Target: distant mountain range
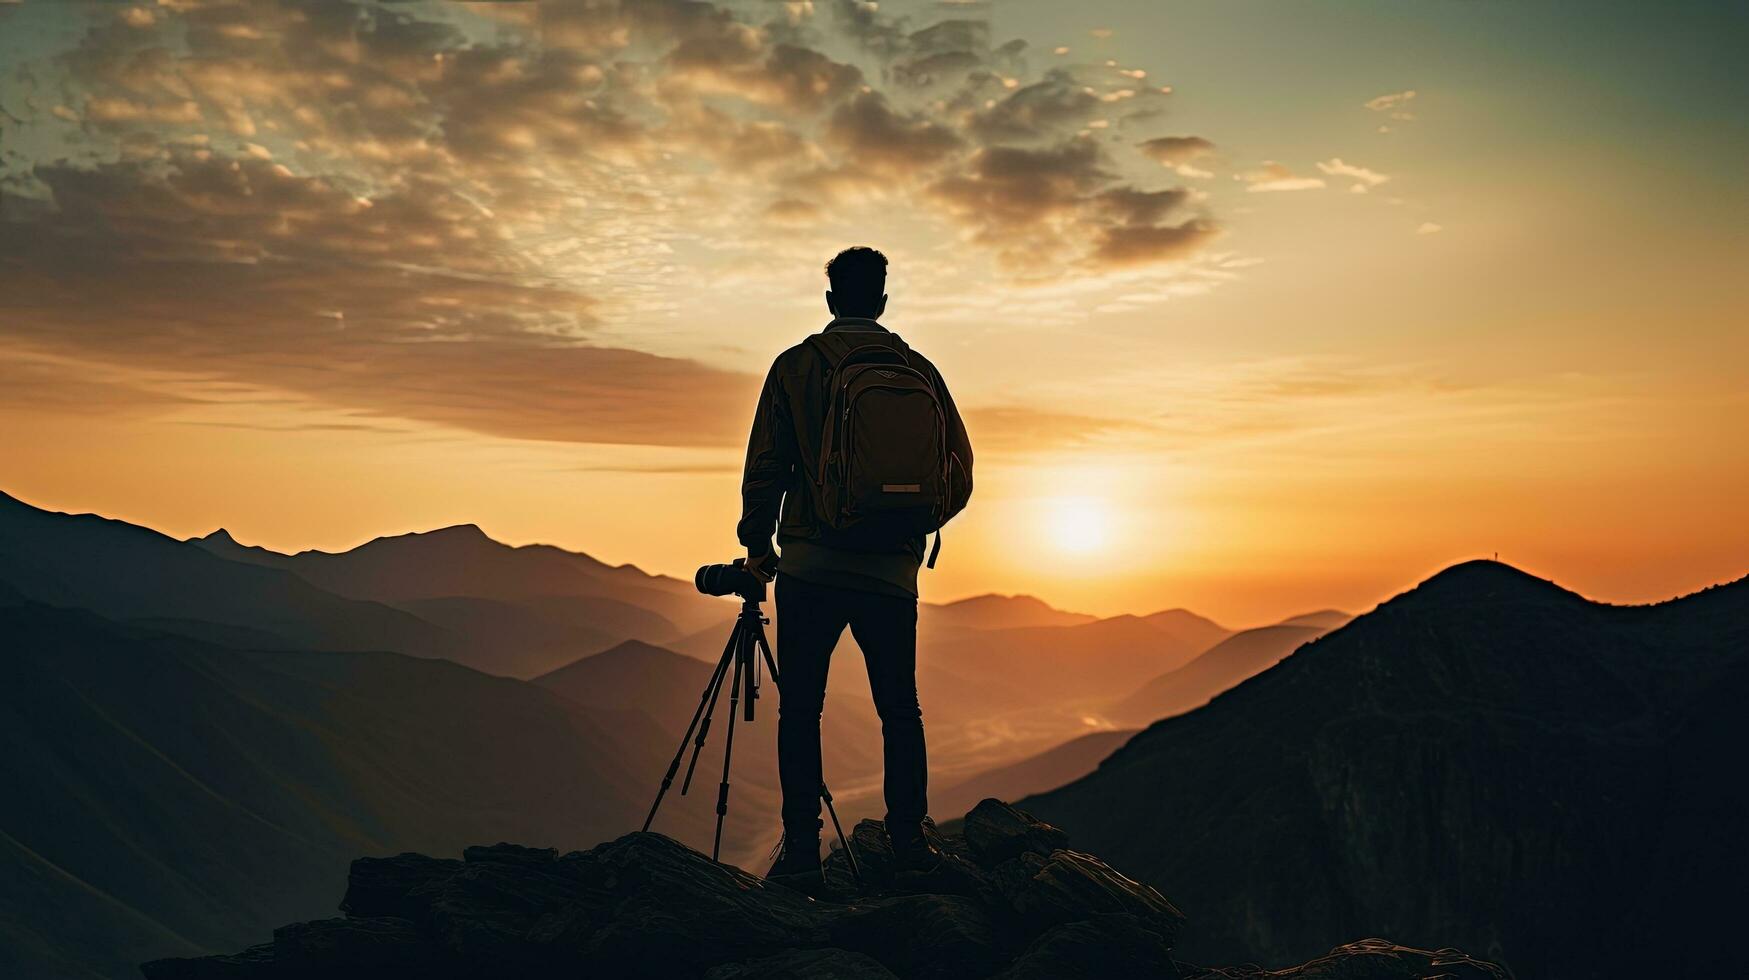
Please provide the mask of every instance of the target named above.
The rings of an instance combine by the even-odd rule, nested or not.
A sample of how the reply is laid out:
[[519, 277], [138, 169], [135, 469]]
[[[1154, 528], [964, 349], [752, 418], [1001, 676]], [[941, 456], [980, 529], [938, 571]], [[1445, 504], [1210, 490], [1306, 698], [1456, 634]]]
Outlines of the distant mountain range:
[[[0, 493], [0, 631], [10, 655], [0, 717], [9, 747], [1, 762], [0, 843], [9, 856], [0, 898], [0, 975], [130, 975], [140, 958], [217, 949], [258, 940], [273, 923], [323, 912], [326, 886], [351, 854], [417, 849], [442, 853], [495, 835], [585, 847], [638, 825], [726, 635], [735, 604], [699, 595], [687, 583], [546, 546], [506, 547], [470, 525], [378, 539], [345, 552], [284, 554], [240, 544], [223, 531], [185, 542], [118, 520], [43, 511]], [[921, 608], [924, 696], [936, 758], [967, 773], [1002, 764], [1076, 734], [1080, 721], [1053, 717], [1024, 732], [1014, 721], [1042, 696], [1021, 665], [1086, 654], [1101, 682], [1078, 685], [1092, 698], [1111, 697], [1183, 658], [1194, 633], [1225, 634], [1188, 613], [1106, 620], [1055, 609], [1031, 596], [987, 596]], [[845, 644], [826, 718], [827, 773], [851, 818], [879, 810], [879, 732], [853, 645]], [[740, 738], [725, 853], [744, 861], [769, 842], [777, 801], [773, 744], [777, 698], [770, 684], [758, 738]], [[665, 803], [657, 828], [700, 847], [710, 838], [715, 773], [701, 792]], [[993, 677], [989, 654], [1006, 648], [1020, 659]], [[692, 645], [688, 657], [664, 648], [664, 641]], [[721, 759], [713, 740], [703, 759]]]
[[[993, 595], [919, 608], [919, 676], [938, 812], [957, 811], [979, 794], [1041, 793], [1025, 805], [1180, 899], [1197, 925], [1183, 954], [1202, 961], [1294, 963], [1320, 954], [1331, 936], [1384, 935], [1409, 944], [1459, 944], [1536, 976], [1720, 973], [1729, 944], [1614, 943], [1621, 935], [1730, 934], [1729, 904], [1701, 900], [1744, 879], [1744, 781], [1735, 779], [1749, 680], [1749, 584], [1741, 582], [1653, 607], [1603, 607], [1505, 566], [1471, 562], [1355, 619], [1329, 609], [1238, 633], [1185, 610], [1102, 619], [1056, 609], [1034, 597]], [[581, 848], [637, 826], [726, 637], [736, 604], [695, 594], [689, 583], [546, 546], [507, 547], [470, 525], [378, 539], [346, 552], [283, 554], [239, 544], [223, 532], [185, 542], [120, 521], [43, 511], [0, 493], [0, 628], [8, 676], [0, 695], [0, 851], [0, 976], [131, 976], [139, 959], [240, 947], [261, 940], [272, 924], [327, 912], [328, 886], [351, 855], [412, 850], [451, 854], [465, 842], [509, 838]], [[827, 772], [847, 821], [880, 813], [879, 738], [859, 655], [844, 638], [825, 715]], [[772, 746], [777, 691], [768, 685], [756, 738], [739, 738], [725, 854], [750, 866], [771, 840], [778, 795]], [[710, 838], [715, 774], [704, 792], [666, 802], [657, 829], [700, 847]]]
[[723, 620], [726, 604], [698, 594], [690, 582], [645, 573], [631, 565], [609, 566], [589, 556], [545, 545], [514, 547], [493, 540], [475, 525], [461, 525], [433, 531], [378, 538], [345, 552], [306, 551], [291, 555], [239, 544], [223, 529], [191, 542], [221, 558], [292, 572], [313, 585], [341, 597], [382, 603], [410, 613], [442, 629], [456, 640], [447, 657], [488, 672], [527, 678], [631, 638], [664, 643]]
[[932, 811], [943, 813], [960, 813], [968, 811], [980, 800], [1016, 798], [1052, 789], [1070, 782], [1094, 770], [1100, 762], [1136, 734], [1135, 729], [1090, 732], [1017, 762], [994, 768], [972, 777], [929, 790]]
[[[1327, 633], [1333, 627], [1318, 625], [1294, 625], [1309, 622], [1305, 616], [1276, 625], [1247, 630], [1226, 637], [1182, 666], [1163, 673], [1108, 709], [1111, 716], [1123, 723], [1145, 723], [1183, 713], [1201, 705], [1240, 682], [1273, 666], [1300, 646]], [[1319, 621], [1332, 622], [1334, 617], [1321, 617]]]
[[[634, 709], [658, 721], [663, 727], [666, 748], [670, 757], [686, 724], [698, 706], [714, 665], [638, 641], [627, 641], [610, 650], [583, 658], [531, 682], [587, 707], [609, 710]], [[877, 779], [881, 770], [880, 741], [868, 737], [880, 725], [868, 703], [841, 703], [822, 718], [822, 749], [828, 781]], [[760, 704], [755, 719], [766, 726], [757, 738], [738, 738], [736, 746], [736, 786], [757, 786], [773, 794], [778, 793], [775, 740], [772, 734], [779, 700], [776, 687], [762, 675]], [[720, 760], [721, 729], [730, 706], [726, 691], [717, 708], [708, 758]], [[714, 794], [714, 778], [708, 784]]]
[[[168, 950], [205, 951], [261, 938], [277, 921], [328, 907], [330, 883], [354, 855], [424, 848], [447, 854], [478, 838], [519, 835], [583, 847], [631, 829], [654, 789], [668, 733], [637, 712], [583, 707], [538, 686], [482, 674], [448, 662], [384, 653], [259, 652], [214, 644], [14, 598], [0, 609], [6, 677], [0, 700], [0, 852], [0, 975], [15, 977], [131, 976], [137, 962]], [[691, 806], [668, 814], [665, 830], [696, 843], [708, 840], [708, 808]], [[757, 825], [750, 812], [735, 832], [743, 836]]]
[[1077, 782], [1019, 803], [1146, 881], [1171, 890], [1202, 928], [1181, 950], [1193, 962], [1245, 956], [1280, 965], [1318, 953], [1331, 932], [1450, 943], [1504, 962], [1526, 977], [1713, 976], [1737, 971], [1731, 942], [1665, 942], [1670, 936], [1734, 936], [1735, 896], [1749, 871], [1741, 756], [1749, 731], [1749, 579], [1650, 607], [1600, 605], [1505, 565], [1476, 561], [1448, 569], [1189, 713], [1152, 725]]

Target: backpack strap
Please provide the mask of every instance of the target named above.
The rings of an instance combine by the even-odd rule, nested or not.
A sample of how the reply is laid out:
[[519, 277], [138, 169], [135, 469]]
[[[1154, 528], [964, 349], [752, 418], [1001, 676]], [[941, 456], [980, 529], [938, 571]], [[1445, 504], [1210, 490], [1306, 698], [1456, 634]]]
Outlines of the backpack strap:
[[935, 534], [935, 541], [927, 560], [927, 567], [931, 569], [934, 568], [941, 549], [942, 539], [942, 528], [937, 528]]
[[804, 342], [818, 352], [825, 362], [827, 375], [831, 374], [853, 359], [874, 361], [883, 360], [912, 367], [910, 347], [896, 333], [886, 331], [880, 334], [884, 341], [859, 344], [840, 354], [835, 351], [835, 346], [827, 341], [825, 332], [809, 335]]

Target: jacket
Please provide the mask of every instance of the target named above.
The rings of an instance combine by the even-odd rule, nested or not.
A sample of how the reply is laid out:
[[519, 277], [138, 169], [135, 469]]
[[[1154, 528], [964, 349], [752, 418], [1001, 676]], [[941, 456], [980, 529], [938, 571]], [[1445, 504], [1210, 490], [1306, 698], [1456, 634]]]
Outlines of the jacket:
[[[770, 550], [774, 526], [779, 540], [800, 538], [850, 550], [870, 550], [867, 545], [834, 541], [817, 520], [812, 475], [818, 472], [827, 405], [830, 368], [821, 352], [806, 342], [791, 347], [776, 358], [765, 380], [755, 412], [748, 445], [742, 487], [743, 509], [737, 532], [740, 543], [755, 555]], [[932, 378], [947, 418], [950, 461], [957, 498], [962, 506], [972, 491], [972, 450], [963, 420], [937, 367], [873, 320], [843, 317], [833, 320], [820, 336], [840, 356], [865, 343], [885, 342], [905, 352], [912, 365]], [[921, 539], [914, 542], [892, 542], [887, 550], [915, 550], [921, 558]], [[884, 335], [884, 340], [871, 339], [870, 333]]]

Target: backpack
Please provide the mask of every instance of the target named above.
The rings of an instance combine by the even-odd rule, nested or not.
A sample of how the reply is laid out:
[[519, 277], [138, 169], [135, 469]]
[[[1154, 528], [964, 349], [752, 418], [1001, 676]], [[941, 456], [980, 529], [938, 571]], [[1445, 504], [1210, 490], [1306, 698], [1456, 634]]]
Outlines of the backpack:
[[952, 493], [947, 418], [931, 372], [914, 368], [901, 340], [891, 334], [895, 347], [882, 343], [864, 344], [838, 357], [828, 344], [810, 338], [828, 362], [828, 390], [818, 472], [814, 475], [816, 517], [846, 547], [872, 549], [936, 532], [937, 536], [927, 564], [933, 568], [940, 549], [940, 529], [950, 515]]

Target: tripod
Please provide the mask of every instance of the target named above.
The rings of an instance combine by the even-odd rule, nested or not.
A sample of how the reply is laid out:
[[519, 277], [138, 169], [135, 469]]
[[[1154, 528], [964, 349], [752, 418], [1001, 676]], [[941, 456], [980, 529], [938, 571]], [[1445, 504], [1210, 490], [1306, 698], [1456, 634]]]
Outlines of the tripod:
[[[744, 702], [745, 721], [752, 723], [759, 694], [759, 665], [762, 658], [774, 684], [779, 682], [779, 673], [763, 628], [767, 622], [759, 606], [764, 597], [764, 583], [758, 582], [758, 590], [741, 593], [743, 604], [721, 656], [701, 696], [700, 702], [669, 766], [642, 829], [648, 831], [665, 796], [672, 785], [690, 741], [693, 747], [680, 793], [687, 794], [727, 676], [730, 695], [730, 710], [724, 742], [722, 777], [718, 792], [712, 860], [718, 860], [730, 789], [730, 770], [736, 719]], [[819, 791], [853, 876], [860, 882], [860, 872], [833, 805], [833, 798], [823, 782]]]

